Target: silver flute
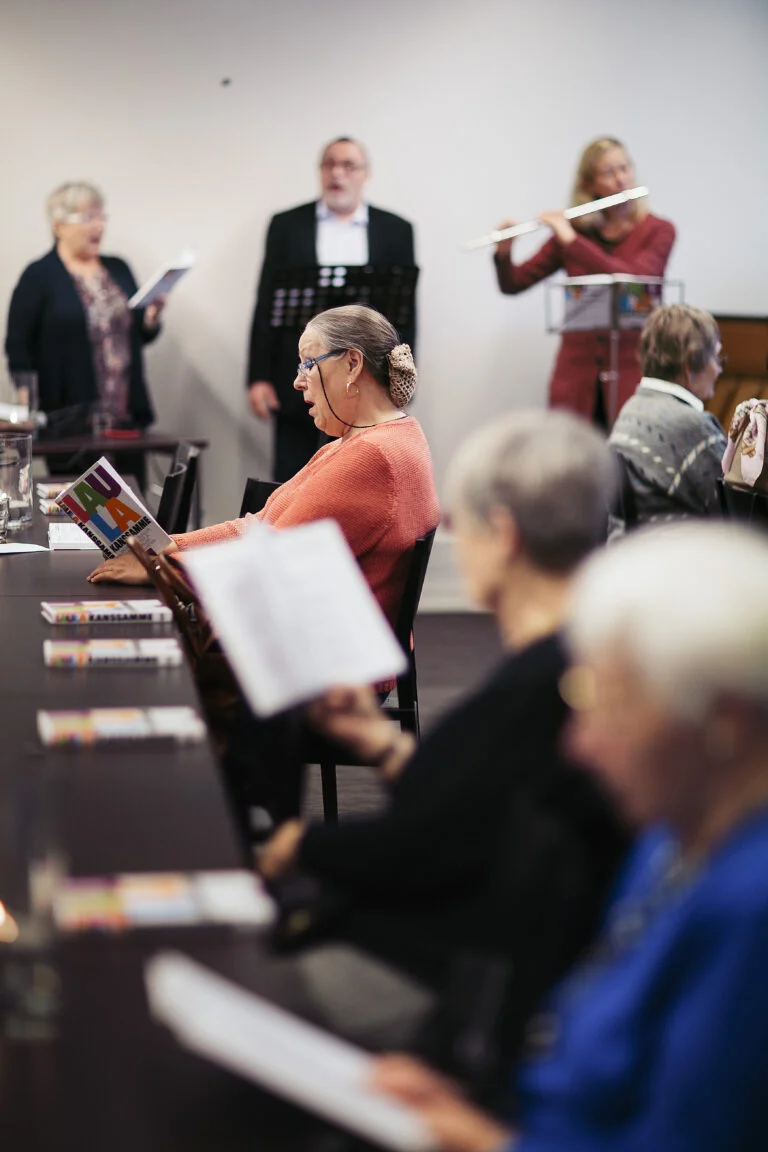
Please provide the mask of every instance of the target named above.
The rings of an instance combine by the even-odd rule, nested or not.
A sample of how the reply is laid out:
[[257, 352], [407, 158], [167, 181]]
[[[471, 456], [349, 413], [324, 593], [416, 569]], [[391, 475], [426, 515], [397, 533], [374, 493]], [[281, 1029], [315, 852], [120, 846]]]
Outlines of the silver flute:
[[[570, 220], [630, 201], [648, 196], [649, 192], [647, 187], [639, 186], [621, 192], [567, 209], [563, 213], [566, 219]], [[476, 249], [493, 245], [505, 239], [514, 238], [547, 226], [539, 220], [533, 220], [500, 230], [497, 230], [463, 243], [463, 247], [468, 250]]]

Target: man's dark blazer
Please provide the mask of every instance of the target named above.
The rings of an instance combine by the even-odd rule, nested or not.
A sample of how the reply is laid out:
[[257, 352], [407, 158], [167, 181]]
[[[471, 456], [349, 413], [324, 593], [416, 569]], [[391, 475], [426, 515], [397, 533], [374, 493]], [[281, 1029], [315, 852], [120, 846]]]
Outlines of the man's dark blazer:
[[[269, 226], [251, 330], [247, 384], [260, 380], [269, 380], [275, 386], [281, 405], [280, 415], [284, 418], [306, 420], [306, 408], [301, 395], [293, 389], [298, 357], [296, 334], [293, 330], [269, 327], [269, 310], [273, 275], [278, 269], [316, 265], [316, 200], [273, 216]], [[415, 263], [412, 225], [401, 217], [374, 207], [369, 207], [368, 237], [369, 263], [411, 265]], [[400, 332], [401, 339], [413, 347], [415, 339], [415, 317], [410, 329]]]
[[[39, 405], [45, 413], [81, 405], [85, 410], [99, 399], [85, 311], [74, 281], [54, 248], [25, 269], [12, 295], [7, 324], [6, 351], [10, 372], [33, 370], [38, 373]], [[142, 345], [154, 339], [160, 329], [146, 331], [143, 326], [144, 309], [136, 309], [131, 312], [129, 410], [132, 421], [141, 428], [151, 424], [155, 416], [144, 378]], [[100, 256], [101, 264], [115, 284], [130, 298], [138, 287], [126, 261], [114, 256]]]

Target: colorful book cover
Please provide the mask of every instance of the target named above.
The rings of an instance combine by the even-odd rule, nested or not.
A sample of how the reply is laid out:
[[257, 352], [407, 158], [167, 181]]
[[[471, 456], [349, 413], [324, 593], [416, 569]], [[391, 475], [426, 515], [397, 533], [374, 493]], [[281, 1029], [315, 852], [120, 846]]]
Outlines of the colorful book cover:
[[126, 639], [93, 639], [81, 641], [68, 641], [45, 640], [43, 646], [45, 666], [57, 668], [84, 667], [95, 665], [110, 667], [131, 666], [177, 666], [182, 663], [183, 655], [178, 640], [170, 638]]
[[221, 870], [216, 872], [123, 874], [98, 877], [67, 877], [58, 885], [53, 902], [54, 918], [59, 929], [66, 932], [91, 931], [118, 931], [123, 929], [159, 926], [180, 926], [204, 923], [259, 928], [275, 922], [276, 906], [259, 878], [245, 870]]
[[37, 728], [42, 743], [47, 746], [85, 746], [117, 740], [168, 739], [181, 743], [201, 741], [206, 735], [205, 723], [189, 705], [151, 708], [101, 708], [73, 711], [37, 711]]
[[142, 599], [138, 600], [112, 601], [105, 600], [41, 602], [41, 613], [48, 623], [59, 625], [101, 623], [124, 623], [170, 622], [172, 618], [171, 610], [158, 599]]
[[128, 537], [135, 536], [149, 553], [158, 554], [172, 542], [170, 536], [160, 527], [146, 508], [124, 482], [105, 457], [101, 458], [69, 486], [56, 500], [61, 509], [96, 543], [107, 560], [126, 551]]

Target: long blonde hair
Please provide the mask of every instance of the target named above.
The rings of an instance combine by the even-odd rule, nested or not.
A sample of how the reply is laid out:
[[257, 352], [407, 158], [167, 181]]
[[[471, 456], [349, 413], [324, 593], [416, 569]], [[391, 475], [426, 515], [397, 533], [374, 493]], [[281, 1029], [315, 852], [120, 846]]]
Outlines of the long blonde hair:
[[[597, 138], [589, 143], [583, 151], [578, 163], [571, 196], [570, 203], [573, 207], [592, 201], [595, 197], [592, 187], [597, 166], [606, 152], [613, 148], [621, 148], [631, 165], [632, 162], [626, 146], [616, 138], [606, 136]], [[572, 226], [582, 233], [598, 228], [603, 220], [603, 213], [597, 212], [575, 219]], [[635, 225], [648, 214], [647, 197], [629, 202], [629, 217]]]

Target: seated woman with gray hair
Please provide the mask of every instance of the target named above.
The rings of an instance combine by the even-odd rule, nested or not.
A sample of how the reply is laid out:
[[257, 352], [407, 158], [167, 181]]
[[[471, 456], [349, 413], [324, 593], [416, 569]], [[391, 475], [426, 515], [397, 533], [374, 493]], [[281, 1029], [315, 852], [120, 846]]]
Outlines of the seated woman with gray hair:
[[[334, 935], [378, 955], [387, 972], [369, 979], [373, 961], [353, 951], [308, 954], [302, 969], [333, 1025], [370, 1040], [400, 1011], [404, 1024], [426, 1004], [417, 987], [443, 988], [457, 949], [501, 955], [514, 973], [505, 1044], [512, 1051], [537, 1000], [588, 941], [624, 844], [623, 832], [592, 781], [569, 763], [561, 747], [567, 712], [557, 687], [566, 665], [560, 633], [576, 567], [603, 538], [616, 467], [602, 436], [584, 421], [565, 412], [518, 412], [474, 434], [459, 452], [451, 471], [451, 509], [459, 562], [470, 598], [494, 614], [506, 655], [488, 682], [444, 719], [415, 750], [408, 735], [394, 731], [369, 688], [340, 688], [316, 705], [312, 714], [317, 727], [379, 767], [391, 795], [385, 813], [347, 820], [336, 826], [290, 821], [280, 827], [263, 849], [258, 867], [272, 881], [297, 866], [347, 898], [347, 908], [333, 925]], [[379, 995], [354, 996], [355, 987], [380, 987]], [[390, 965], [408, 978], [391, 977]]]
[[762, 1152], [768, 1145], [768, 667], [764, 651], [768, 627], [768, 542], [744, 529], [691, 522], [636, 535], [590, 560], [576, 582], [568, 635], [576, 664], [563, 682], [564, 695], [577, 713], [572, 745], [642, 833], [612, 899], [600, 935], [589, 955], [561, 983], [530, 1030], [529, 1052], [516, 1077], [515, 1131], [460, 1099], [453, 1085], [406, 1057], [384, 1057], [375, 1076], [378, 1087], [414, 1105], [435, 1135], [434, 1147], [459, 1152], [561, 1152], [604, 1149], [619, 1152]]
[[[409, 347], [400, 343], [396, 330], [386, 318], [371, 308], [353, 305], [326, 310], [313, 318], [303, 332], [298, 344], [299, 360], [294, 388], [301, 392], [318, 429], [337, 439], [321, 448], [296, 475], [278, 487], [256, 518], [276, 528], [289, 528], [323, 518], [335, 518], [385, 614], [394, 623], [405, 583], [413, 543], [436, 527], [440, 516], [429, 447], [419, 423], [404, 409], [415, 389], [417, 375]], [[251, 516], [175, 536], [173, 549], [186, 549], [231, 538], [245, 531]], [[104, 563], [88, 577], [93, 582], [145, 583], [146, 574], [136, 558], [131, 554]]]
[[716, 482], [722, 474], [721, 462], [726, 443], [725, 433], [714, 415], [704, 410], [704, 402], [712, 397], [724, 362], [717, 324], [710, 314], [685, 304], [663, 305], [652, 312], [642, 331], [639, 352], [643, 376], [635, 393], [621, 409], [610, 435], [610, 444], [622, 459], [626, 481], [631, 488], [637, 523], [660, 522], [684, 516], [702, 517], [720, 514]]
[[[90, 183], [64, 183], [47, 198], [47, 212], [53, 234], [54, 248], [24, 270], [12, 294], [7, 324], [6, 349], [10, 373], [33, 372], [38, 374], [39, 406], [48, 416], [48, 432], [55, 437], [89, 432], [94, 414], [102, 426], [147, 427], [155, 418], [145, 379], [142, 348], [159, 334], [160, 301], [144, 309], [129, 310], [128, 301], [138, 287], [126, 261], [100, 252], [107, 217], [102, 193]], [[88, 463], [80, 458], [81, 469]]]

